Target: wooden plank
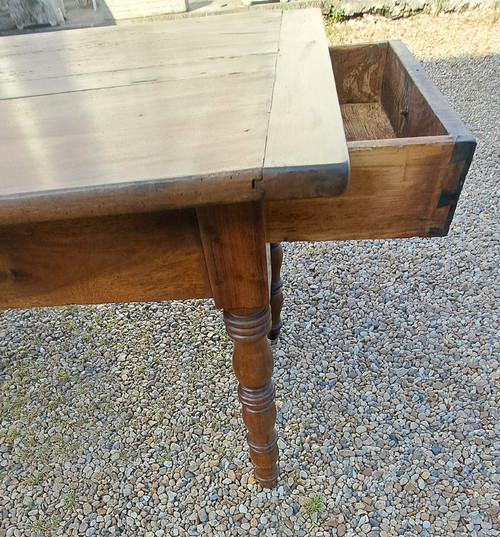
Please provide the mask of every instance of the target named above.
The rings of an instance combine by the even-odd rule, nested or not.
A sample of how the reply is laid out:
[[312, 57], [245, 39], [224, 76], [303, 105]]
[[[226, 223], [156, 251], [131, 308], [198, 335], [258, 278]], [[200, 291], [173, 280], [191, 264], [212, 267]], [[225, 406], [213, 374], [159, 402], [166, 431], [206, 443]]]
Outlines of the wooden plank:
[[[415, 125], [416, 134], [408, 134], [412, 136], [419, 135], [438, 135], [444, 133], [448, 133], [454, 136], [457, 141], [471, 141], [475, 143], [475, 139], [467, 128], [450, 106], [443, 95], [431, 81], [420, 64], [402, 42], [397, 40], [389, 41], [390, 49], [399, 60], [402, 71], [406, 73], [415, 89], [412, 97], [415, 99], [424, 100], [427, 104], [428, 110], [425, 111], [426, 114], [433, 114], [439, 123], [434, 123], [435, 132], [422, 132], [422, 129]], [[415, 118], [418, 117], [418, 113], [414, 113]], [[428, 121], [433, 121], [431, 116]]]
[[211, 284], [212, 294], [217, 308], [228, 310], [236, 310], [269, 307], [269, 276], [266, 244], [262, 205], [259, 201], [251, 203], [225, 205], [213, 207], [198, 207], [197, 212], [202, 240]]
[[260, 17], [250, 14], [246, 17], [231, 15], [216, 17], [177, 20], [121, 27], [97, 28], [31, 35], [3, 37], [0, 41], [0, 98], [9, 98], [84, 90], [182, 78], [219, 76], [239, 72], [255, 72], [266, 67], [260, 63], [262, 56], [270, 55], [273, 74], [278, 44], [280, 21], [281, 16], [277, 13], [264, 13]]
[[[342, 121], [321, 14], [319, 10], [285, 10], [283, 17], [276, 71], [276, 77], [264, 163], [262, 188], [267, 199], [274, 199], [337, 195], [344, 191], [348, 182], [348, 155]], [[331, 143], [326, 143], [325, 135], [331, 138]]]
[[386, 57], [388, 45], [386, 41], [380, 43], [351, 45], [330, 47], [330, 55], [340, 104], [351, 103], [363, 103], [380, 102], [380, 97]]
[[[25, 36], [0, 42], [7, 54], [0, 57], [10, 68], [4, 76], [3, 90], [8, 99], [0, 100], [0, 222], [9, 223], [90, 216], [190, 206], [204, 203], [246, 201], [260, 198], [263, 194], [254, 188], [254, 181], [261, 177], [275, 71], [281, 13], [257, 15], [232, 15], [187, 21], [172, 21], [133, 28], [94, 29], [39, 36]], [[44, 95], [27, 97], [37, 92]]]
[[[0, 164], [1, 168], [0, 207], [7, 221], [49, 218], [51, 210], [59, 211], [59, 204], [67, 198], [79, 201], [65, 208], [63, 213], [73, 217], [91, 214], [106, 214], [110, 203], [117, 212], [137, 206], [144, 211], [160, 206], [173, 207], [202, 203], [254, 199], [261, 195], [253, 189], [253, 181], [260, 177], [267, 127], [267, 111], [270, 105], [271, 72], [264, 71], [250, 76], [236, 75], [226, 78], [222, 85], [219, 78], [177, 80], [160, 83], [0, 102]], [[148, 195], [153, 190], [158, 196]]]
[[[381, 94], [381, 103], [389, 118], [397, 136], [403, 138], [421, 136], [436, 136], [453, 132], [446, 130], [438, 118], [432, 106], [422, 94], [415, 83], [415, 76], [422, 72], [424, 76], [419, 76], [420, 80], [426, 79], [426, 87], [433, 86], [418, 63], [410, 71], [391, 45], [387, 52], [386, 65]], [[406, 48], [400, 43], [401, 47]]]
[[[454, 147], [448, 170], [448, 178], [443, 182], [441, 195], [435, 208], [435, 226], [428, 231], [431, 236], [447, 235], [476, 146], [476, 140], [448, 104], [445, 98], [429, 79], [421, 66], [401, 41], [390, 41], [388, 52], [387, 66], [382, 93], [382, 102], [398, 135], [407, 136], [437, 135], [448, 132], [454, 139]], [[390, 105], [394, 102], [392, 95], [399, 90], [403, 95], [403, 102], [397, 102], [391, 113]], [[398, 107], [404, 107], [406, 114], [398, 114]]]
[[209, 62], [206, 58], [195, 58], [188, 64], [172, 59], [157, 65], [150, 65], [139, 68], [110, 70], [101, 72], [74, 72], [69, 75], [62, 74], [57, 76], [30, 78], [23, 80], [7, 81], [0, 84], [0, 100], [16, 99], [30, 97], [43, 96], [108, 88], [113, 89], [131, 86], [150, 85], [183, 80], [209, 80], [214, 77], [239, 76], [252, 76], [258, 72], [270, 72], [274, 70], [275, 58], [274, 54], [267, 52], [246, 57], [237, 56], [212, 58]]
[[454, 142], [451, 136], [443, 136], [418, 139], [397, 139], [388, 144], [385, 140], [349, 143], [351, 163], [351, 175], [349, 189], [340, 197], [328, 199], [294, 200], [271, 201], [266, 204], [267, 242], [306, 240], [350, 240], [420, 236], [428, 236], [431, 228], [444, 222], [443, 214], [436, 211], [442, 187], [448, 179], [453, 166], [450, 162], [454, 151]]
[[0, 226], [0, 308], [51, 306], [70, 304], [181, 299], [210, 296], [210, 286], [196, 219], [195, 210], [185, 210], [162, 213], [57, 221], [43, 223]]
[[341, 104], [341, 109], [345, 133], [347, 141], [385, 139], [390, 139], [396, 137], [389, 120], [379, 102], [369, 102], [367, 103], [353, 103]]

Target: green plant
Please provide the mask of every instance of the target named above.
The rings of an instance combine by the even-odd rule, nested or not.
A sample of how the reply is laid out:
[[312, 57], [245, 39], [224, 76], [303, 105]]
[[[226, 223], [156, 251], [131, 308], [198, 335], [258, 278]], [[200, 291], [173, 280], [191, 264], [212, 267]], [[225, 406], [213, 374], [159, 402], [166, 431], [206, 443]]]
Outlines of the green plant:
[[44, 534], [47, 530], [46, 526], [44, 522], [40, 520], [37, 520], [30, 522], [30, 529], [38, 535], [39, 534]]
[[54, 396], [49, 403], [49, 408], [53, 409], [54, 408], [58, 406], [58, 405], [62, 403], [62, 397], [59, 395], [55, 396]]
[[321, 513], [323, 509], [322, 499], [318, 496], [314, 496], [306, 501], [304, 504], [304, 506], [309, 513]]
[[331, 6], [325, 16], [328, 21], [334, 23], [336, 23], [344, 21], [347, 17], [347, 16], [344, 9], [342, 8], [338, 8], [338, 9], [333, 6]]
[[71, 510], [75, 507], [75, 502], [76, 494], [74, 490], [72, 490], [68, 495], [65, 500], [63, 505], [66, 510]]
[[166, 449], [160, 456], [160, 462], [170, 461], [172, 458], [172, 454], [170, 450]]
[[66, 381], [69, 379], [69, 375], [67, 371], [63, 369], [57, 371], [56, 376], [57, 380], [62, 381]]
[[307, 247], [307, 254], [313, 256], [321, 254], [322, 251], [320, 247], [312, 245], [311, 245]]
[[38, 474], [35, 474], [28, 476], [24, 479], [23, 483], [25, 486], [29, 486], [31, 487], [40, 484], [40, 475]]

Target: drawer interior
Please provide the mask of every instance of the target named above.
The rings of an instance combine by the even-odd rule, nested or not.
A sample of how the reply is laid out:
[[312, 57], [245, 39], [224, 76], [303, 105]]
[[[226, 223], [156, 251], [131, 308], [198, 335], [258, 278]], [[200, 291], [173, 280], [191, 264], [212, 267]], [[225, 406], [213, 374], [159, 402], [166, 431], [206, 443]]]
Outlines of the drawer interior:
[[447, 134], [446, 130], [418, 88], [418, 75], [422, 69], [415, 61], [411, 74], [395, 50], [400, 44], [396, 42], [383, 42], [378, 43], [331, 47], [330, 53], [344, 125], [347, 141], [353, 141], [434, 136]]

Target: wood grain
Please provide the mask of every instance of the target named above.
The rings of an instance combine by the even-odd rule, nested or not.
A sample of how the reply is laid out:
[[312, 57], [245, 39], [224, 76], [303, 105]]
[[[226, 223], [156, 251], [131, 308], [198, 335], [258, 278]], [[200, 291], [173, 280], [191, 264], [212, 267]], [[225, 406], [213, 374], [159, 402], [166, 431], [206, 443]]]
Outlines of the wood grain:
[[[227, 188], [237, 197], [259, 196], [252, 192], [254, 179], [260, 176], [267, 126], [267, 110], [270, 105], [270, 89], [272, 85], [272, 71], [263, 70], [247, 76], [235, 75], [221, 83], [219, 77], [204, 79], [181, 80], [123, 88], [106, 89], [6, 101], [1, 101], [0, 160], [1, 166], [0, 205], [9, 206], [13, 197], [22, 196], [34, 206], [48, 197], [53, 198], [55, 207], [66, 195], [78, 196], [84, 210], [94, 211], [111, 196], [124, 191], [135, 201], [155, 183], [161, 190], [165, 207], [174, 205], [186, 197], [184, 191], [193, 193], [192, 181], [199, 194], [189, 199], [188, 204], [221, 199], [224, 195], [223, 184], [242, 177], [241, 171], [251, 171], [251, 180]], [[140, 202], [146, 204], [147, 195]]]
[[267, 55], [274, 67], [278, 44], [281, 15], [275, 12], [258, 14], [250, 13], [246, 16], [230, 14], [219, 17], [194, 18], [114, 27], [93, 28], [63, 32], [4, 37], [0, 42], [0, 99], [14, 98], [134, 85], [200, 77], [205, 78], [239, 72], [254, 72], [262, 67], [260, 63]]
[[214, 17], [202, 17], [97, 28], [75, 29], [67, 32], [43, 33], [3, 37], [0, 41], [0, 80], [2, 84], [17, 81], [21, 86], [24, 82], [50, 78], [56, 81], [64, 77], [73, 78], [75, 85], [81, 76], [101, 73], [103, 77], [126, 71], [132, 71], [158, 65], [188, 65], [198, 59], [209, 65], [213, 59], [231, 56], [238, 57], [250, 55], [249, 48], [253, 49], [255, 54], [276, 53], [282, 14], [278, 12], [261, 11], [242, 14], [226, 14]]
[[159, 23], [133, 28], [125, 27], [90, 29], [46, 35], [8, 37], [0, 42], [3, 97], [0, 101], [0, 210], [4, 223], [82, 217], [190, 206], [206, 203], [256, 199], [263, 195], [254, 189], [254, 181], [261, 177], [274, 79], [281, 18], [281, 13], [250, 15], [233, 15]]
[[[433, 136], [441, 135], [451, 131], [447, 131], [439, 119], [433, 107], [433, 101], [429, 98], [431, 94], [438, 93], [431, 90], [426, 99], [415, 81], [425, 81], [424, 85], [429, 90], [433, 86], [423, 71], [422, 67], [415, 61], [404, 63], [401, 58], [409, 60], [409, 56], [413, 58], [409, 52], [405, 54], [406, 47], [400, 42], [390, 42], [387, 52], [386, 64], [380, 98], [383, 107], [386, 112], [395, 132], [398, 137]], [[424, 76], [419, 76], [421, 72]], [[396, 49], [401, 55], [397, 54]]]
[[[351, 164], [351, 175], [349, 190], [339, 198], [323, 199], [270, 201], [266, 204], [267, 240], [271, 242], [286, 240], [342, 240], [445, 235], [448, 231], [475, 147], [474, 139], [401, 41], [386, 43], [333, 47], [330, 52], [339, 92]], [[354, 64], [349, 64], [351, 50]]]
[[275, 81], [264, 164], [262, 188], [267, 199], [331, 196], [341, 194], [348, 185], [348, 154], [334, 79], [331, 69], [328, 48], [321, 16], [310, 16], [314, 10], [293, 10], [284, 12], [280, 40], [280, 49], [277, 60]]
[[[178, 20], [134, 26], [77, 30], [71, 32], [5, 37], [0, 42], [0, 225], [182, 208], [205, 204], [242, 202], [275, 197], [330, 196], [341, 192], [347, 181], [347, 154], [335, 92], [320, 10], [302, 10], [296, 13], [267, 12], [263, 11]], [[266, 166], [266, 181], [261, 181]]]
[[160, 213], [59, 221], [31, 224], [0, 226], [0, 308], [29, 307], [111, 302], [168, 300], [210, 296], [210, 287], [194, 209]]
[[337, 87], [338, 97], [340, 104], [353, 103], [366, 103], [379, 102], [384, 74], [385, 62], [388, 45], [386, 41], [380, 43], [351, 45], [330, 47], [330, 53], [331, 61]]
[[239, 383], [238, 394], [242, 407], [243, 418], [248, 431], [247, 440], [249, 445], [251, 458], [255, 466], [255, 477], [263, 487], [273, 487], [276, 483], [279, 471], [277, 463], [278, 457], [277, 435], [274, 429], [276, 419], [275, 390], [271, 377], [273, 372], [273, 359], [271, 350], [266, 336], [271, 327], [271, 319], [269, 307], [235, 312], [229, 311], [224, 311], [224, 319], [229, 337], [234, 341], [233, 368]]
[[384, 110], [379, 102], [370, 102], [366, 103], [355, 103], [341, 104], [341, 109], [345, 133], [347, 141], [364, 140], [389, 139], [396, 137], [389, 120]]
[[388, 146], [385, 140], [349, 143], [351, 164], [351, 175], [349, 190], [340, 197], [328, 199], [294, 200], [272, 201], [267, 203], [267, 238], [269, 242], [305, 240], [346, 240], [422, 236], [427, 236], [431, 227], [436, 227], [436, 211], [442, 187], [450, 172], [450, 162], [454, 149], [454, 142], [451, 135], [418, 139], [395, 139]]
[[237, 311], [244, 309], [260, 308], [269, 306], [269, 289], [268, 250], [266, 246], [262, 204], [258, 202], [251, 203], [198, 207], [197, 212], [203, 246], [215, 304], [217, 308]]

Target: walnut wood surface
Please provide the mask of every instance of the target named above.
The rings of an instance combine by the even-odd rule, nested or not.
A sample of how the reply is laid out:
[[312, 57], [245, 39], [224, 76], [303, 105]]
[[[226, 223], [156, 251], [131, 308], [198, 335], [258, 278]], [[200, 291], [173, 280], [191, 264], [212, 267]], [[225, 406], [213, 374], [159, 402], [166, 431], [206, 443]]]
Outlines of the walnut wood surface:
[[278, 457], [277, 438], [274, 429], [276, 414], [274, 399], [274, 387], [271, 380], [273, 361], [267, 337], [272, 325], [269, 304], [269, 289], [267, 255], [262, 204], [257, 202], [248, 203], [213, 207], [202, 207], [197, 209], [200, 229], [214, 299], [217, 307], [224, 310], [224, 318], [228, 334], [234, 343], [233, 367], [240, 384], [238, 392], [243, 409], [243, 417], [248, 430], [248, 441], [251, 457], [256, 467], [255, 476], [264, 487], [275, 485], [278, 474], [276, 462]]
[[197, 213], [213, 297], [217, 308], [229, 310], [263, 307], [269, 305], [268, 273], [264, 223], [261, 203], [254, 202], [250, 203], [218, 206], [198, 207]]
[[210, 297], [211, 293], [195, 212], [187, 209], [161, 213], [69, 220], [30, 224], [0, 226], [0, 308], [27, 307], [112, 302], [160, 300]]
[[384, 74], [388, 42], [338, 46], [330, 47], [330, 55], [340, 104], [353, 103], [364, 103], [379, 102]]
[[385, 140], [379, 140], [377, 145], [372, 141], [350, 143], [351, 173], [349, 190], [339, 198], [323, 199], [275, 201], [267, 203], [267, 240], [271, 242], [302, 240], [339, 240], [423, 236], [427, 236], [430, 228], [438, 224], [440, 214], [435, 214], [442, 186], [450, 171], [449, 164], [454, 148], [453, 140], [443, 136], [440, 145], [430, 138], [427, 142], [410, 144], [408, 139], [400, 139], [388, 145]]
[[134, 26], [78, 30], [67, 32], [5, 37], [0, 42], [0, 224], [152, 211], [217, 203], [230, 203], [282, 196], [284, 186], [289, 197], [330, 196], [341, 191], [347, 183], [347, 154], [338, 105], [332, 96], [335, 91], [320, 11], [308, 9], [297, 14], [265, 11], [176, 20]]
[[[419, 65], [410, 64], [406, 66], [396, 52], [397, 49], [403, 54], [405, 47], [399, 47], [395, 41], [388, 47], [383, 82], [380, 96], [381, 104], [390, 120], [395, 133], [399, 137], [436, 136], [446, 134], [447, 132], [433, 108], [434, 101], [432, 97], [432, 92], [427, 91], [427, 100], [415, 82], [424, 79], [418, 75], [424, 69]], [[429, 90], [431, 85], [424, 73], [426, 81], [424, 88]]]

